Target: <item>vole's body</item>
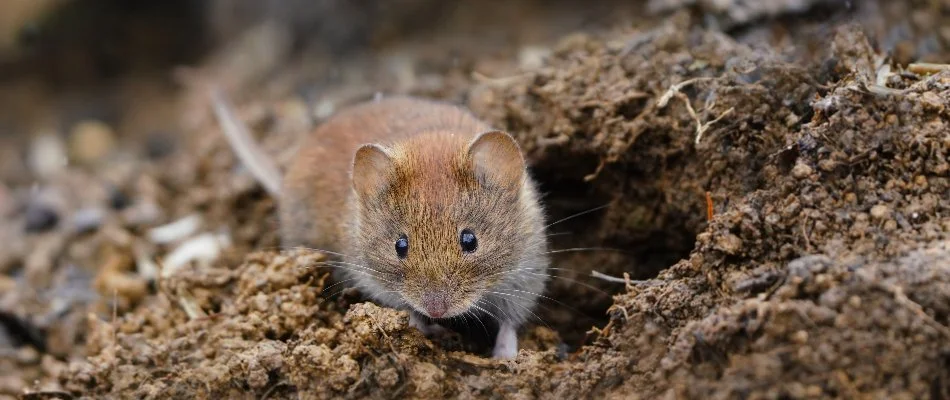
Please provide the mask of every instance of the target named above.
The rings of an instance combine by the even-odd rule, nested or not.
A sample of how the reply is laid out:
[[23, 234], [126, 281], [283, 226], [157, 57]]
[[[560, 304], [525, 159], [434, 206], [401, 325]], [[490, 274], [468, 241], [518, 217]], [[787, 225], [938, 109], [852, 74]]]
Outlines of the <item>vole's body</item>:
[[[338, 279], [350, 281], [368, 296], [385, 305], [410, 310], [413, 324], [426, 332], [429, 317], [471, 317], [497, 320], [500, 326], [494, 352], [497, 357], [513, 357], [517, 350], [516, 328], [526, 320], [545, 286], [548, 262], [544, 218], [534, 183], [527, 174], [522, 154], [509, 135], [492, 130], [468, 112], [451, 105], [410, 98], [392, 98], [356, 105], [337, 113], [306, 138], [280, 184], [279, 209], [283, 244], [327, 250], [340, 254]], [[219, 119], [234, 118], [219, 103]], [[233, 144], [241, 132], [225, 129]]]

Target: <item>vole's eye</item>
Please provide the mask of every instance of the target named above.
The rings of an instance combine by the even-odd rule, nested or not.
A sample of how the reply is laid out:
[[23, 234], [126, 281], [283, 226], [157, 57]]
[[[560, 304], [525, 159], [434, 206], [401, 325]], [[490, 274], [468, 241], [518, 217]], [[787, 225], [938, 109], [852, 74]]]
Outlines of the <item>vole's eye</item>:
[[395, 243], [395, 248], [397, 256], [401, 259], [406, 258], [409, 248], [409, 243], [408, 239], [405, 235], [401, 235]]
[[460, 234], [460, 244], [463, 252], [470, 253], [475, 252], [478, 246], [478, 242], [475, 234], [471, 230], [467, 229], [463, 229]]

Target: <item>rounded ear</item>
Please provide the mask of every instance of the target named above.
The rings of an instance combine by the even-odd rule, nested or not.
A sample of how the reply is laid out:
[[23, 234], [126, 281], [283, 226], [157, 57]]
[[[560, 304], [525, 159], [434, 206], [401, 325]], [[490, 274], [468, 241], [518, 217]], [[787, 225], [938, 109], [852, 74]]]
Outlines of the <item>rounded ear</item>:
[[471, 160], [477, 177], [510, 189], [520, 188], [524, 181], [526, 164], [519, 146], [512, 136], [502, 131], [489, 131], [478, 135], [468, 146], [468, 154]]
[[393, 162], [390, 150], [378, 144], [365, 144], [356, 151], [354, 158], [352, 172], [352, 184], [357, 194], [361, 197], [373, 196], [378, 194], [387, 188], [390, 184], [393, 171]]

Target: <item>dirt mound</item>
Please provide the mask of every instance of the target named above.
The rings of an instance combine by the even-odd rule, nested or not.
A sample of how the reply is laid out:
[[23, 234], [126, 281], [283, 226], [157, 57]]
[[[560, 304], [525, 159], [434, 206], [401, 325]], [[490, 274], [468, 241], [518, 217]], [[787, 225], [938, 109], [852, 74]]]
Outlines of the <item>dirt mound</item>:
[[[112, 323], [90, 318], [89, 361], [74, 363], [61, 379], [67, 390], [95, 397], [381, 397], [577, 397], [583, 395], [716, 398], [835, 397], [950, 397], [950, 176], [950, 126], [950, 72], [927, 75], [891, 70], [858, 29], [840, 29], [819, 63], [802, 66], [747, 47], [722, 34], [691, 27], [689, 19], [680, 15], [651, 31], [603, 38], [580, 36], [564, 39], [540, 69], [505, 81], [476, 82], [469, 91], [469, 104], [475, 112], [515, 133], [528, 152], [556, 218], [609, 201], [611, 206], [567, 225], [573, 237], [556, 241], [558, 247], [606, 246], [624, 249], [622, 254], [574, 254], [557, 261], [574, 272], [564, 277], [594, 284], [588, 288], [570, 280], [556, 280], [548, 296], [578, 307], [574, 311], [548, 303], [544, 318], [560, 335], [538, 323], [525, 331], [526, 348], [514, 362], [496, 362], [467, 352], [456, 343], [432, 343], [408, 327], [406, 314], [359, 302], [355, 296], [325, 297], [325, 272], [314, 266], [320, 255], [265, 252], [177, 270], [161, 281], [160, 292]], [[235, 232], [259, 222], [273, 206], [257, 191], [245, 188], [229, 206], [258, 210], [248, 219], [236, 222]], [[572, 318], [608, 308], [607, 319], [585, 334], [590, 325], [572, 326]], [[592, 271], [650, 279], [623, 283], [582, 280]], [[223, 155], [208, 176], [226, 176], [231, 159]], [[241, 242], [274, 243], [254, 235], [255, 228]], [[594, 293], [614, 291], [624, 287], [613, 299]]]

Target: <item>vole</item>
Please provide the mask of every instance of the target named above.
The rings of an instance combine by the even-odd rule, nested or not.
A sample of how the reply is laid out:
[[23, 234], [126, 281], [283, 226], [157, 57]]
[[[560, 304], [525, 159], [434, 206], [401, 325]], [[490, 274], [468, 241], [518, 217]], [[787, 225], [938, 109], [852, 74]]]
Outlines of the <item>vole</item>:
[[517, 329], [530, 315], [546, 285], [549, 262], [545, 218], [535, 181], [530, 177], [520, 147], [510, 134], [493, 129], [466, 110], [447, 103], [408, 97], [392, 97], [365, 102], [339, 111], [306, 136], [284, 176], [253, 142], [246, 128], [236, 118], [224, 98], [214, 94], [215, 114], [240, 159], [277, 200], [282, 245], [325, 250], [337, 256], [335, 280], [351, 282], [370, 298], [383, 305], [410, 311], [410, 324], [429, 336], [442, 328], [438, 322], [461, 317], [495, 321], [499, 327], [492, 353], [495, 358], [513, 358], [517, 353]]

